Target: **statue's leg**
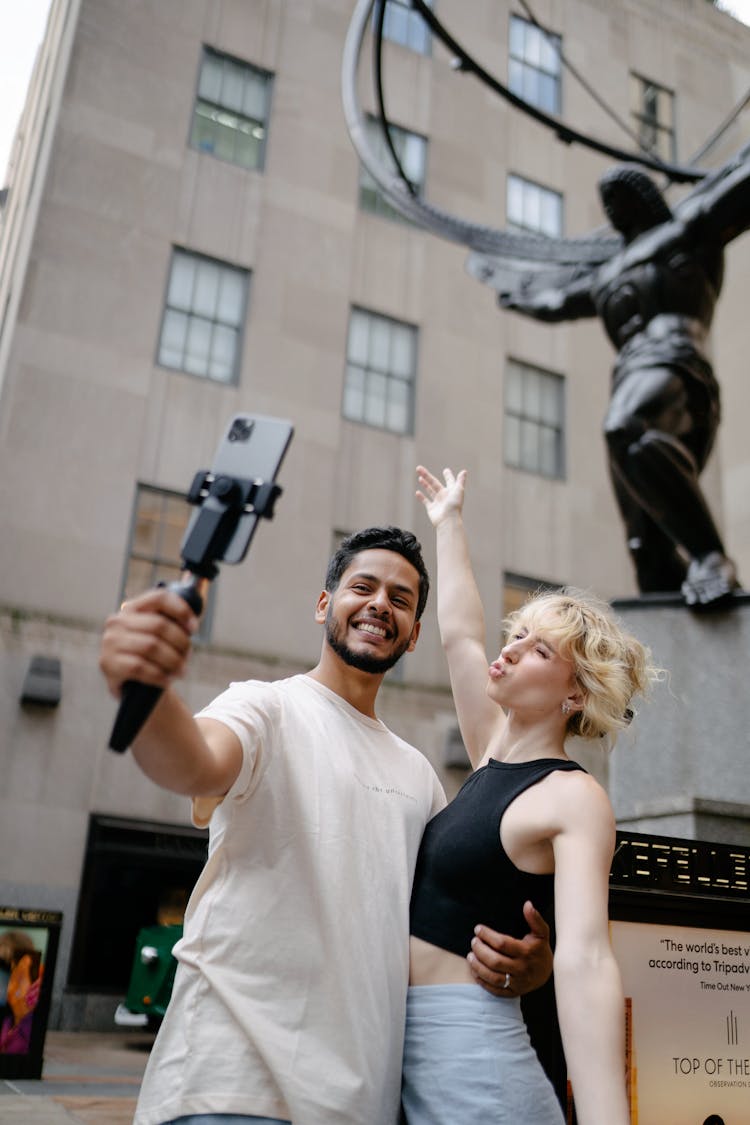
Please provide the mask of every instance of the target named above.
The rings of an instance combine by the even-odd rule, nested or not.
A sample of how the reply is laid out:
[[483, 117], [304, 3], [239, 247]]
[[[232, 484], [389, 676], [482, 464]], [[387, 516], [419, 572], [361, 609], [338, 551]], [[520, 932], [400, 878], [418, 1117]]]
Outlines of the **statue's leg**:
[[722, 541], [700, 488], [692, 459], [686, 461], [684, 447], [659, 431], [646, 431], [630, 450], [630, 479], [641, 489], [658, 489], [658, 495], [649, 500], [648, 515], [660, 520], [667, 533], [690, 554], [690, 562], [681, 589], [688, 605], [710, 605], [727, 598], [738, 586], [735, 566], [725, 553]]
[[634, 565], [639, 590], [644, 593], [680, 592], [687, 572], [687, 561], [681, 557], [673, 542], [651, 518], [618, 476], [617, 466], [610, 463], [610, 473], [614, 492], [626, 531], [627, 545]]
[[734, 566], [726, 556], [721, 538], [699, 484], [697, 460], [687, 445], [695, 430], [685, 377], [665, 366], [632, 372], [615, 388], [605, 424], [605, 431], [614, 474], [646, 514], [689, 559], [688, 571], [681, 587], [688, 604], [710, 604], [728, 595], [738, 586]]

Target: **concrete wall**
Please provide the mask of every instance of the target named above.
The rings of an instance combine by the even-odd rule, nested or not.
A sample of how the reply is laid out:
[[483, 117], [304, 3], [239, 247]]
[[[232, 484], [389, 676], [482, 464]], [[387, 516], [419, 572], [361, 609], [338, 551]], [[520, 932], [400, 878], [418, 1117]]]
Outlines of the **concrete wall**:
[[744, 594], [733, 608], [704, 615], [689, 613], [679, 603], [635, 601], [618, 605], [619, 614], [631, 631], [651, 647], [655, 664], [663, 670], [663, 676], [645, 701], [636, 704], [639, 713], [611, 758], [608, 786], [620, 827], [651, 833], [742, 844], [750, 844], [750, 776], [747, 766], [750, 747], [750, 702], [742, 676], [750, 646], [750, 597]]

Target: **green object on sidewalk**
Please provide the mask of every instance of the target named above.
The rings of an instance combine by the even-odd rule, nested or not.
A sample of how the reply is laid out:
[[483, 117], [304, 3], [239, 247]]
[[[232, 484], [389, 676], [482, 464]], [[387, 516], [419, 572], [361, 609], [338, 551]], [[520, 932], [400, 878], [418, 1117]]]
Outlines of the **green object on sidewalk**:
[[142, 929], [138, 934], [127, 994], [124, 1004], [125, 1011], [122, 1019], [115, 1019], [119, 1023], [144, 1023], [143, 1019], [128, 1020], [127, 1015], [145, 1017], [149, 1020], [162, 1018], [170, 998], [177, 964], [172, 952], [175, 943], [182, 937], [183, 925], [153, 925]]

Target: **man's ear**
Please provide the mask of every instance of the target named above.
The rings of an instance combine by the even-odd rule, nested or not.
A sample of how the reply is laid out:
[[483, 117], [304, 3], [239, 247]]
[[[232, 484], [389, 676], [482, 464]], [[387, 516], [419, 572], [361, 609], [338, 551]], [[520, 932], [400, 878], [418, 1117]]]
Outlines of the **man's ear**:
[[315, 614], [315, 621], [318, 623], [323, 623], [325, 622], [327, 610], [330, 603], [331, 595], [329, 591], [323, 590], [320, 594], [316, 605]]
[[421, 625], [421, 621], [416, 621], [413, 628], [409, 644], [406, 650], [408, 652], [412, 652], [416, 645], [420, 633]]

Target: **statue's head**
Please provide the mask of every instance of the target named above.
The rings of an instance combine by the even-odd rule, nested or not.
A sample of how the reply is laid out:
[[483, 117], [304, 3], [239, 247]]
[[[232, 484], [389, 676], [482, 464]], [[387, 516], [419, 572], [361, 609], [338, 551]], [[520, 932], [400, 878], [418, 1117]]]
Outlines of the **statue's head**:
[[603, 207], [612, 226], [620, 232], [627, 241], [639, 234], [671, 219], [672, 213], [660, 190], [650, 177], [638, 167], [633, 165], [620, 165], [607, 171], [599, 180], [599, 191]]

